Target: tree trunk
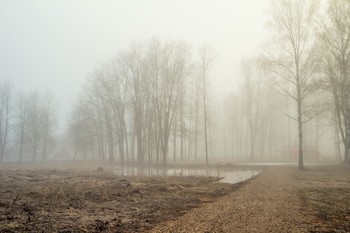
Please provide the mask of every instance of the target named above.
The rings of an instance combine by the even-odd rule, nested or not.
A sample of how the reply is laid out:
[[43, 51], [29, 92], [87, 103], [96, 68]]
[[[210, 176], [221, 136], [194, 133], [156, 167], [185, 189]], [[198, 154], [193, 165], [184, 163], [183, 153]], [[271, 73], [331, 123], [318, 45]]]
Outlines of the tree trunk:
[[[297, 105], [298, 111], [298, 129], [299, 147], [298, 164], [299, 171], [304, 169], [303, 162], [303, 130], [302, 128], [303, 124], [302, 120], [301, 105], [301, 101], [298, 101]], [[299, 96], [299, 92], [298, 90], [298, 94]]]
[[203, 101], [204, 121], [205, 139], [205, 157], [206, 165], [208, 165], [208, 143], [207, 126], [207, 119], [206, 102], [206, 86], [205, 73], [206, 73], [204, 69], [203, 74], [203, 92], [204, 90], [203, 97]]

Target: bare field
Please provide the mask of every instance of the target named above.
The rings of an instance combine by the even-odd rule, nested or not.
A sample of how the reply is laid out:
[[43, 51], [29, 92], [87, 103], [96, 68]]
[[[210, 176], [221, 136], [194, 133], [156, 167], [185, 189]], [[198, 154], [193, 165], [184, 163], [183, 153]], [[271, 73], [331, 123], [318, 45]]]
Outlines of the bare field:
[[234, 185], [215, 183], [220, 179], [211, 177], [118, 177], [107, 171], [83, 171], [46, 169], [42, 170], [9, 170], [0, 170], [0, 232], [21, 232], [25, 231], [36, 232], [50, 232], [54, 231], [61, 232], [98, 232], [102, 231], [109, 232], [142, 232], [153, 227], [157, 223], [167, 220], [174, 219], [202, 203], [211, 202], [235, 189]]
[[163, 232], [350, 232], [350, 167], [338, 166], [307, 167], [305, 171], [299, 172], [295, 167], [266, 167], [259, 176], [249, 181], [234, 185], [218, 183], [219, 178], [211, 177], [161, 177], [157, 176], [149, 177], [136, 176], [132, 177], [116, 176], [109, 171], [98, 171], [96, 167], [85, 165], [79, 170], [44, 168], [46, 166], [31, 167], [27, 170], [25, 167], [3, 166], [0, 170], [0, 232]]

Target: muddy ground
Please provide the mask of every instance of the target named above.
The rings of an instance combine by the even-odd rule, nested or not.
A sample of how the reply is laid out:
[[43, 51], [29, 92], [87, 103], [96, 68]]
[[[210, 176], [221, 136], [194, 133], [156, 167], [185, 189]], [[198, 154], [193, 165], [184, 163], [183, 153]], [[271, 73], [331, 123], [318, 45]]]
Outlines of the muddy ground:
[[107, 171], [83, 171], [46, 169], [34, 170], [25, 170], [1, 169], [0, 174], [0, 232], [115, 232], [143, 232], [151, 228], [159, 222], [174, 219], [188, 211], [204, 203], [211, 202], [224, 195], [234, 190], [237, 186], [227, 184], [217, 183], [218, 178], [210, 177], [119, 177]]

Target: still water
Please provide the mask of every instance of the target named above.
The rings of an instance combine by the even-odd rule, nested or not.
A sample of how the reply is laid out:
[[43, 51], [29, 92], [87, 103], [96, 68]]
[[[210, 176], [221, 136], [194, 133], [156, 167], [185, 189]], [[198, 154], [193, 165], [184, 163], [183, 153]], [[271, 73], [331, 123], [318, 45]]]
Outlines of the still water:
[[218, 177], [222, 179], [218, 182], [234, 184], [241, 182], [254, 177], [258, 175], [261, 172], [257, 170], [234, 170], [212, 169], [199, 169], [173, 168], [169, 169], [165, 168], [149, 168], [127, 167], [117, 167], [112, 173], [119, 176], [195, 176]]

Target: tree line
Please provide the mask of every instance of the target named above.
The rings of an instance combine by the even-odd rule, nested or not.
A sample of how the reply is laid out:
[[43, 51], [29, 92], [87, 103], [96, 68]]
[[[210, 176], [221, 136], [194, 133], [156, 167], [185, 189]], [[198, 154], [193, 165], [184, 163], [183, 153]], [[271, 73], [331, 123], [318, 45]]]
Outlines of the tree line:
[[11, 82], [0, 82], [0, 161], [6, 159], [23, 161], [23, 159], [38, 160], [43, 160], [47, 159], [53, 144], [53, 137], [55, 134], [57, 120], [56, 116], [57, 104], [54, 95], [50, 92], [41, 93], [34, 91], [27, 94], [16, 92]]
[[[348, 0], [328, 0], [326, 13], [320, 12], [319, 1], [292, 0], [281, 0], [271, 6], [269, 26], [272, 35], [266, 46], [255, 57], [246, 59], [242, 62], [241, 75], [241, 84], [239, 90], [227, 97], [221, 104], [210, 96], [207, 73], [216, 55], [207, 47], [202, 47], [195, 60], [189, 45], [184, 42], [174, 41], [165, 42], [154, 38], [143, 43], [134, 44], [128, 49], [95, 70], [90, 76], [74, 110], [70, 124], [70, 136], [74, 142], [75, 156], [96, 157], [101, 160], [144, 163], [145, 162], [166, 163], [169, 158], [176, 160], [209, 160], [208, 154], [225, 154], [226, 158], [240, 158], [254, 160], [258, 148], [258, 155], [265, 154], [274, 157], [281, 152], [281, 144], [287, 145], [289, 151], [297, 143], [299, 168], [303, 169], [304, 152], [308, 153], [304, 143], [312, 140], [318, 154], [319, 139], [327, 132], [333, 136], [337, 153], [344, 152], [344, 161], [348, 161], [350, 122], [349, 100], [350, 88], [348, 79], [350, 52], [350, 17], [348, 13], [350, 4]], [[341, 141], [344, 149], [337, 148]], [[298, 139], [296, 143], [294, 137], [295, 133]], [[227, 155], [229, 150], [233, 156]]]
[[[133, 44], [126, 50], [104, 64], [91, 73], [75, 107], [70, 121], [69, 134], [74, 146], [74, 157], [92, 158], [111, 162], [118, 161], [124, 164], [132, 162], [141, 164], [148, 163], [166, 164], [171, 150], [173, 159], [184, 160], [192, 151], [197, 158], [199, 138], [202, 133], [199, 124], [207, 125], [206, 101], [205, 88], [207, 80], [207, 73], [214, 57], [210, 47], [203, 46], [200, 50], [197, 63], [194, 61], [190, 45], [182, 41], [163, 41], [153, 38], [143, 43]], [[180, 147], [180, 156], [176, 159], [177, 147]], [[207, 128], [204, 133], [207, 138]]]

